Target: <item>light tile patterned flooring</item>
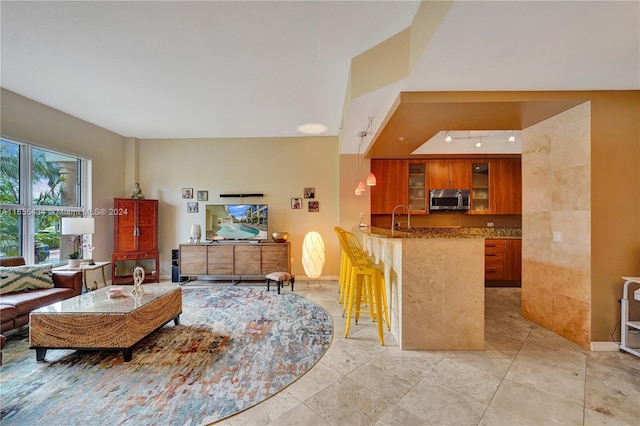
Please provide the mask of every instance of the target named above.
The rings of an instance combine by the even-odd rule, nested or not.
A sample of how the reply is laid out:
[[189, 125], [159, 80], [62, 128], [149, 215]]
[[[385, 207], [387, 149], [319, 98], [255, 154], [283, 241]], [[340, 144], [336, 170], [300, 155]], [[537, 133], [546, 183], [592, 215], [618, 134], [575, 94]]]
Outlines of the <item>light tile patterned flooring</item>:
[[365, 317], [350, 329], [349, 339], [342, 338], [345, 325], [337, 295], [337, 281], [319, 283], [296, 282], [295, 292], [309, 298], [324, 307], [333, 316], [335, 331], [333, 341], [327, 353], [310, 371], [280, 393], [258, 405], [218, 423], [222, 425], [443, 425], [640, 425], [640, 359], [629, 354], [617, 352], [590, 352], [520, 316], [520, 290], [513, 288], [487, 288], [486, 293], [486, 351], [401, 351], [390, 333], [385, 333], [385, 347], [379, 344], [376, 326]]

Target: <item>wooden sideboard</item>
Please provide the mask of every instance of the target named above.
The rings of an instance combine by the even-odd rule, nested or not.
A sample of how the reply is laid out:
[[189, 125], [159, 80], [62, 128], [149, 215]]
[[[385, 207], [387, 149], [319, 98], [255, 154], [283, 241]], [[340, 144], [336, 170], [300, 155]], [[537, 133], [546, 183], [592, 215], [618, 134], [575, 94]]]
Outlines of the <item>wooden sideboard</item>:
[[283, 271], [290, 272], [290, 243], [230, 243], [197, 244], [180, 244], [179, 249], [179, 276], [230, 276], [234, 277], [251, 276], [263, 276], [272, 272]]

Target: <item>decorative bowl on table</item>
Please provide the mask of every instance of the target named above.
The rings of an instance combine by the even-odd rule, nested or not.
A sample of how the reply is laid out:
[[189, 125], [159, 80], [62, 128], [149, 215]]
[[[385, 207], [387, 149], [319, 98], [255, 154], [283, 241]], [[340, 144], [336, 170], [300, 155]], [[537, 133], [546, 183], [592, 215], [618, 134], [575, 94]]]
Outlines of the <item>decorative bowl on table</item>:
[[280, 243], [284, 243], [287, 241], [288, 237], [288, 233], [286, 232], [274, 232], [271, 234], [273, 241]]

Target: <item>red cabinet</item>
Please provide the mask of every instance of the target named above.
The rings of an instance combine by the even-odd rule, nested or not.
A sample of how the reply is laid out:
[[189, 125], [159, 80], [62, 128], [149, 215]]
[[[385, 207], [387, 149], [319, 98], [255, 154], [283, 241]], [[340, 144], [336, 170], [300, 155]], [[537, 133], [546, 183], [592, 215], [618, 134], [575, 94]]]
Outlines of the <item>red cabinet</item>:
[[142, 266], [145, 270], [145, 282], [152, 281], [159, 282], [158, 218], [158, 200], [152, 200], [117, 198], [114, 201], [114, 251], [112, 255], [112, 284], [128, 284], [133, 283], [133, 267]]

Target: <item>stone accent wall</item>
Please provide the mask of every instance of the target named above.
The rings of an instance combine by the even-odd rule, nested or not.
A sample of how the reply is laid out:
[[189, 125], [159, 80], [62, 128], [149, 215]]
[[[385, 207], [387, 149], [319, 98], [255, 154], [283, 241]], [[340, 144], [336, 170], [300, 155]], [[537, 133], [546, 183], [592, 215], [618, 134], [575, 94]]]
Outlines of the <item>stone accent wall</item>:
[[[522, 241], [522, 312], [523, 316], [586, 348], [590, 347], [591, 337], [591, 110], [590, 101], [528, 128], [523, 131], [522, 176], [523, 194]], [[562, 232], [562, 242], [553, 242], [553, 231]]]

